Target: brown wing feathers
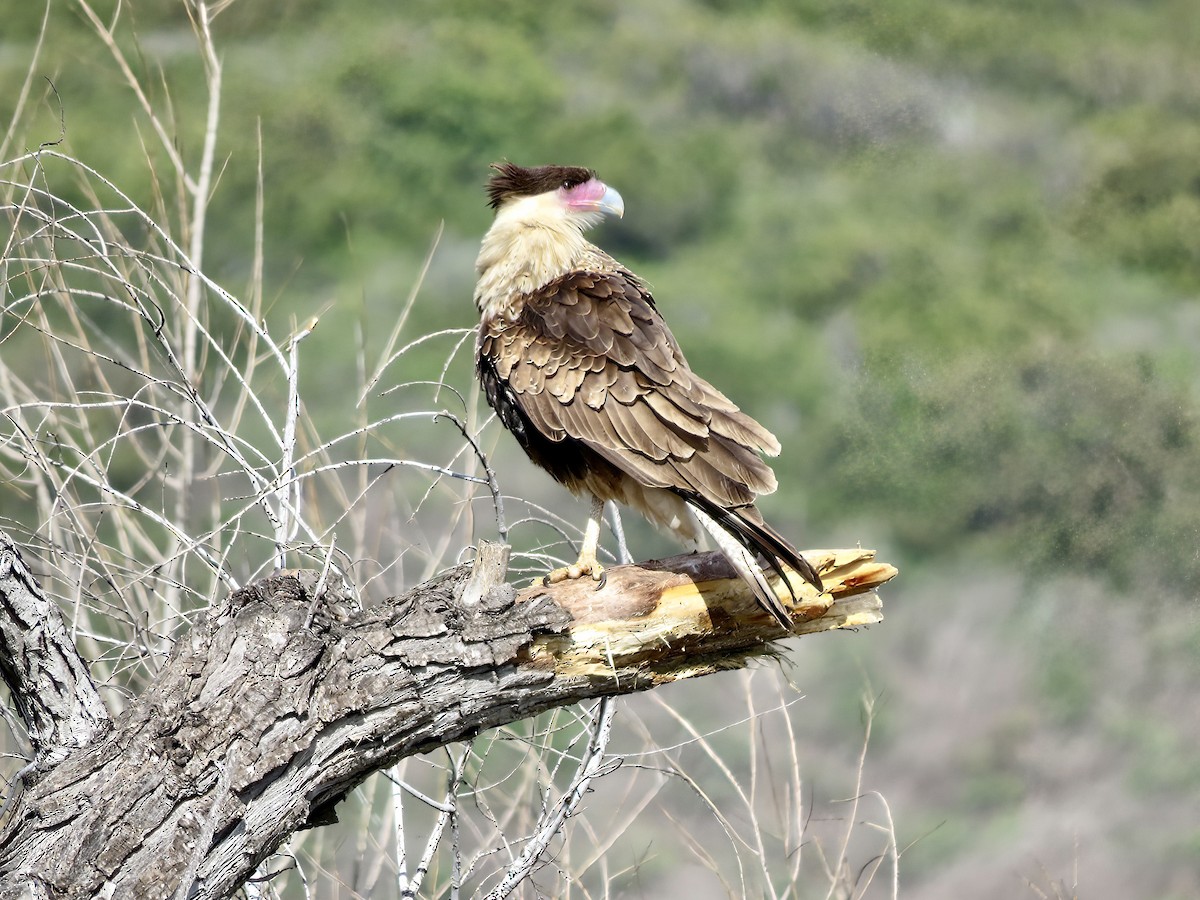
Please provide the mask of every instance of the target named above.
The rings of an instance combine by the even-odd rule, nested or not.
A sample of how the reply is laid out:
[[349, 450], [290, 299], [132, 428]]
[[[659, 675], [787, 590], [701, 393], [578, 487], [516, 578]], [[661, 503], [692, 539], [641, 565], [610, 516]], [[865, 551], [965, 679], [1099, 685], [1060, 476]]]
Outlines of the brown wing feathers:
[[[586, 464], [607, 463], [616, 478], [623, 471], [645, 485], [671, 490], [715, 519], [752, 552], [763, 555], [781, 575], [780, 562], [787, 563], [820, 589], [820, 579], [799, 553], [763, 521], [753, 503], [756, 496], [775, 490], [775, 476], [758, 454], [779, 452], [776, 438], [690, 369], [675, 339], [656, 310], [651, 297], [632, 274], [622, 270], [606, 274], [577, 271], [526, 297], [516, 322], [484, 322], [480, 337], [480, 373], [489, 401], [513, 402], [519, 409], [500, 413], [533, 458], [571, 488], [565, 470], [576, 471], [576, 461], [563, 459], [563, 471], [555, 472], [555, 460], [541, 460], [510, 419], [562, 443], [544, 449], [555, 455], [588, 454]], [[489, 375], [506, 386], [489, 385]]]

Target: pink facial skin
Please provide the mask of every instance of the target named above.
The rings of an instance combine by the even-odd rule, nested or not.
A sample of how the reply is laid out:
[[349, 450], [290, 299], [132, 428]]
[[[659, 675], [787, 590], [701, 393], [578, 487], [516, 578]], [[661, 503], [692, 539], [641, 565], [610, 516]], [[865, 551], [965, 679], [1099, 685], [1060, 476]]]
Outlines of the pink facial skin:
[[594, 178], [570, 188], [560, 188], [559, 193], [565, 204], [573, 209], [583, 211], [608, 213], [621, 217], [623, 213], [623, 203], [620, 193]]

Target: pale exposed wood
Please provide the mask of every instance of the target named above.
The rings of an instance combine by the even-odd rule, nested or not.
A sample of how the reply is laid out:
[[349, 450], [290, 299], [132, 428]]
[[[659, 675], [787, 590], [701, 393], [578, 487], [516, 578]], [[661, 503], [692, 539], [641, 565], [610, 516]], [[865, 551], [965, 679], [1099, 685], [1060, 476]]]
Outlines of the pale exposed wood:
[[[715, 553], [609, 569], [608, 587], [596, 593], [590, 580], [515, 591], [500, 581], [504, 554], [483, 548], [491, 573], [462, 566], [364, 612], [354, 608], [348, 587], [317, 572], [283, 572], [234, 593], [179, 642], [157, 680], [105, 731], [29, 781], [0, 826], [0, 897], [103, 896], [114, 898], [227, 898], [293, 831], [329, 821], [334, 805], [368, 775], [401, 759], [558, 706], [593, 697], [643, 690], [670, 681], [743, 665], [748, 658], [776, 650], [773, 640], [786, 636]], [[852, 627], [880, 621], [879, 600], [871, 591], [896, 573], [861, 551], [808, 552], [831, 589], [820, 598], [799, 582], [796, 633]]]
[[[527, 602], [547, 594], [575, 618], [567, 634], [539, 636], [527, 651], [529, 661], [564, 675], [583, 675], [641, 684], [647, 679], [657, 684], [732, 667], [751, 655], [766, 652], [768, 643], [790, 637], [756, 601], [748, 587], [720, 553], [683, 555], [637, 565], [609, 567], [605, 587], [599, 591], [586, 579], [545, 588], [535, 586], [522, 591], [517, 600]], [[826, 589], [821, 595], [794, 572], [791, 581], [799, 603], [793, 604], [790, 592], [776, 579], [776, 594], [792, 614], [794, 635], [870, 625], [882, 620], [882, 603], [873, 590], [897, 575], [895, 567], [874, 561], [874, 550], [855, 549], [803, 551], [820, 573]]]

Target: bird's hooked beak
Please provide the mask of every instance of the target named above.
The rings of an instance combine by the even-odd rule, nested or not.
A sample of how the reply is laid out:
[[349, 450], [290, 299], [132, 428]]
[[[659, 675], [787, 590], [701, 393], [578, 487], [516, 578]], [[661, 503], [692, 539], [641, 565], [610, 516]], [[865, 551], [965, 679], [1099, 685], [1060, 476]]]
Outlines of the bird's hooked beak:
[[604, 184], [604, 192], [597, 203], [597, 210], [604, 213], [613, 215], [619, 218], [623, 218], [624, 208], [623, 198], [617, 190]]
[[594, 178], [563, 191], [563, 198], [568, 207], [581, 212], [595, 212], [614, 215], [619, 218], [623, 217], [624, 209], [623, 199], [618, 191], [595, 178]]

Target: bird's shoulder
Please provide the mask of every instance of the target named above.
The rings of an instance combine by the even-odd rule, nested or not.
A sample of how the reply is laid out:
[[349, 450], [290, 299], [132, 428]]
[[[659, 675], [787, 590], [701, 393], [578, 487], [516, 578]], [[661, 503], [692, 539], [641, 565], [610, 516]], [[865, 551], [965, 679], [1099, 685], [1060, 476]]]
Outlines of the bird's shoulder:
[[622, 310], [635, 319], [633, 324], [618, 320], [622, 330], [629, 330], [637, 324], [665, 326], [652, 294], [645, 282], [632, 272], [618, 265], [610, 267], [583, 268], [563, 274], [525, 297], [524, 309], [531, 320], [598, 313], [611, 309]]
[[582, 269], [566, 273], [522, 297], [509, 320], [489, 322], [484, 329], [497, 334], [505, 332], [511, 340], [523, 335], [531, 339], [569, 343], [571, 351], [607, 353], [616, 350], [624, 363], [632, 362], [622, 350], [659, 348], [682, 363], [682, 351], [659, 311], [648, 287], [634, 273], [622, 268], [607, 271]]

